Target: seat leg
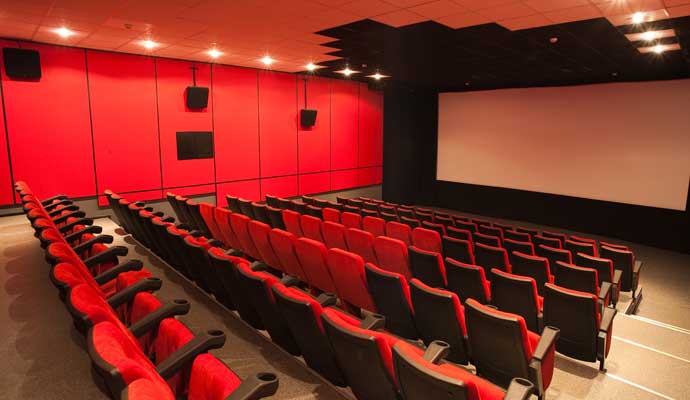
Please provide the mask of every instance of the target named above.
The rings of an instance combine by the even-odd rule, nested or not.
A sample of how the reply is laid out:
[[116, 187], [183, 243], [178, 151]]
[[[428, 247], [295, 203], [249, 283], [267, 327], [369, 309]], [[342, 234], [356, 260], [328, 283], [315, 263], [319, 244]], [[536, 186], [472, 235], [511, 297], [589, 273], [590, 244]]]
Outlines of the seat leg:
[[603, 358], [599, 360], [599, 371], [606, 373], [607, 371], [604, 365], [605, 365], [605, 358]]

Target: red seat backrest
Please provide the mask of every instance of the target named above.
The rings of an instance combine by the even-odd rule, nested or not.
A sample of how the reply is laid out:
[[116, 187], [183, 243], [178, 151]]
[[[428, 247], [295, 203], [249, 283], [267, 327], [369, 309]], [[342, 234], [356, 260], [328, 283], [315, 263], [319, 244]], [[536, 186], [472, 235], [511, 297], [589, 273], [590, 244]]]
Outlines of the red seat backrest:
[[412, 229], [409, 225], [393, 221], [389, 221], [386, 225], [386, 232], [387, 236], [392, 238], [397, 239], [402, 241], [408, 246], [412, 245]]
[[341, 223], [348, 228], [353, 228], [360, 229], [362, 228], [361, 223], [361, 215], [349, 212], [342, 212], [341, 215]]
[[308, 278], [308, 283], [312, 286], [322, 291], [335, 293], [337, 290], [327, 265], [327, 249], [323, 243], [307, 238], [299, 238], [295, 243], [295, 250], [300, 263]]
[[364, 261], [361, 256], [347, 251], [335, 248], [328, 251], [327, 261], [331, 275], [336, 285], [337, 294], [340, 299], [352, 305], [373, 312], [377, 312], [368, 289], [365, 276]]
[[435, 231], [423, 228], [416, 228], [412, 230], [412, 242], [414, 246], [426, 251], [436, 252], [442, 254], [443, 251], [441, 237], [439, 233]]
[[344, 225], [337, 223], [327, 221], [322, 224], [322, 231], [324, 238], [324, 242], [328, 248], [339, 248], [344, 250], [348, 250], [348, 248], [345, 239], [345, 232], [347, 229]]
[[283, 210], [282, 212], [283, 220], [286, 230], [296, 236], [296, 237], [300, 237], [304, 236], [303, 232], [301, 228], [300, 219], [300, 215], [298, 212], [290, 210]]
[[323, 243], [324, 239], [322, 231], [322, 222], [320, 219], [310, 215], [300, 215], [300, 225], [305, 238], [306, 237]]
[[305, 282], [309, 280], [296, 253], [295, 246], [297, 239], [294, 235], [289, 232], [275, 228], [269, 232], [269, 240], [274, 252], [280, 260], [282, 266], [287, 274], [294, 276]]
[[380, 236], [374, 239], [374, 249], [378, 262], [377, 266], [382, 269], [392, 272], [400, 274], [408, 280], [412, 278], [409, 262], [408, 252], [408, 248], [403, 241], [385, 236]]
[[349, 251], [360, 255], [368, 263], [373, 263], [378, 265], [378, 261], [375, 254], [373, 246], [374, 242], [374, 236], [369, 232], [362, 230], [353, 228], [349, 228], [345, 233], [345, 238]]
[[370, 232], [374, 237], [382, 236], [386, 236], [386, 221], [381, 218], [371, 216], [367, 216], [362, 219], [362, 226], [363, 230]]

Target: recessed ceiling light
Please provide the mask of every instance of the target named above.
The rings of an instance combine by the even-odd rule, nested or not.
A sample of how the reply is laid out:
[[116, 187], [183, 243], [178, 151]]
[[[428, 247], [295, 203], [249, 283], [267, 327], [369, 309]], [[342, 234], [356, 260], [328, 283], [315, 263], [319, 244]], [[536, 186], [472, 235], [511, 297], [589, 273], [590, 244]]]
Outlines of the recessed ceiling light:
[[636, 49], [641, 53], [653, 53], [657, 54], [666, 53], [672, 51], [678, 51], [682, 49], [679, 43], [673, 43], [671, 44], [658, 44], [653, 46], [639, 47]]
[[378, 72], [374, 73], [376, 74], [368, 75], [367, 77], [377, 80], [384, 79], [382, 78], [387, 78], [390, 76], [381, 74]]
[[207, 54], [213, 58], [217, 58], [223, 54], [224, 53], [214, 48], [207, 51]]
[[63, 38], [66, 38], [75, 34], [75, 32], [65, 27], [61, 27], [54, 30], [52, 31], [57, 34]]
[[659, 54], [663, 53], [665, 50], [664, 46], [660, 45], [655, 45], [653, 49], [653, 52]]
[[158, 43], [155, 42], [151, 40], [144, 40], [140, 42], [140, 46], [141, 45], [147, 49], [152, 49], [158, 46]]
[[315, 71], [319, 66], [315, 64], [312, 61], [305, 66], [308, 71]]
[[559, 38], [558, 40], [558, 37], [552, 37], [549, 39], [550, 43], [554, 44], [558, 42]]
[[632, 16], [632, 20], [633, 24], [639, 24], [645, 21], [646, 15], [644, 12], [635, 12]]
[[265, 65], [268, 66], [270, 66], [275, 60], [270, 57], [271, 56], [265, 55], [264, 57], [259, 60]]
[[641, 38], [646, 41], [651, 41], [657, 38], [657, 35], [655, 31], [647, 31], [643, 33], [642, 32]]
[[350, 69], [349, 67], [346, 67], [343, 69], [335, 72], [338, 73], [339, 73], [349, 77], [351, 75], [359, 72], [360, 71], [355, 71]]

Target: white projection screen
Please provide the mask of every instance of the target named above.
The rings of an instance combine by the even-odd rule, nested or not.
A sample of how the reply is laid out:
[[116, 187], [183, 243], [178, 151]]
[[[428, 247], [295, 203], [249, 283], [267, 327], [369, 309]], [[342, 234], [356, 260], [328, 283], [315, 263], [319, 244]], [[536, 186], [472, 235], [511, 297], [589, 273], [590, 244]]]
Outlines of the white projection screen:
[[515, 189], [685, 211], [690, 177], [690, 80], [675, 80], [638, 83], [621, 83], [580, 86], [443, 93], [439, 95], [437, 180]]

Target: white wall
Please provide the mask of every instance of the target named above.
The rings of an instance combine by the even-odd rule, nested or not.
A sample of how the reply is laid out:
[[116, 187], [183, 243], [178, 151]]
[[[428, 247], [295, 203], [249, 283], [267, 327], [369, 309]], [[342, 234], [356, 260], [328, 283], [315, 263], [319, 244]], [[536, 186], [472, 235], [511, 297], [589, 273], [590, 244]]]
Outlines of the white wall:
[[547, 88], [512, 89], [489, 91], [443, 93], [439, 94], [439, 120], [437, 180], [517, 189], [679, 210], [685, 210], [690, 172], [690, 80], [675, 80], [638, 83], [623, 83]]

